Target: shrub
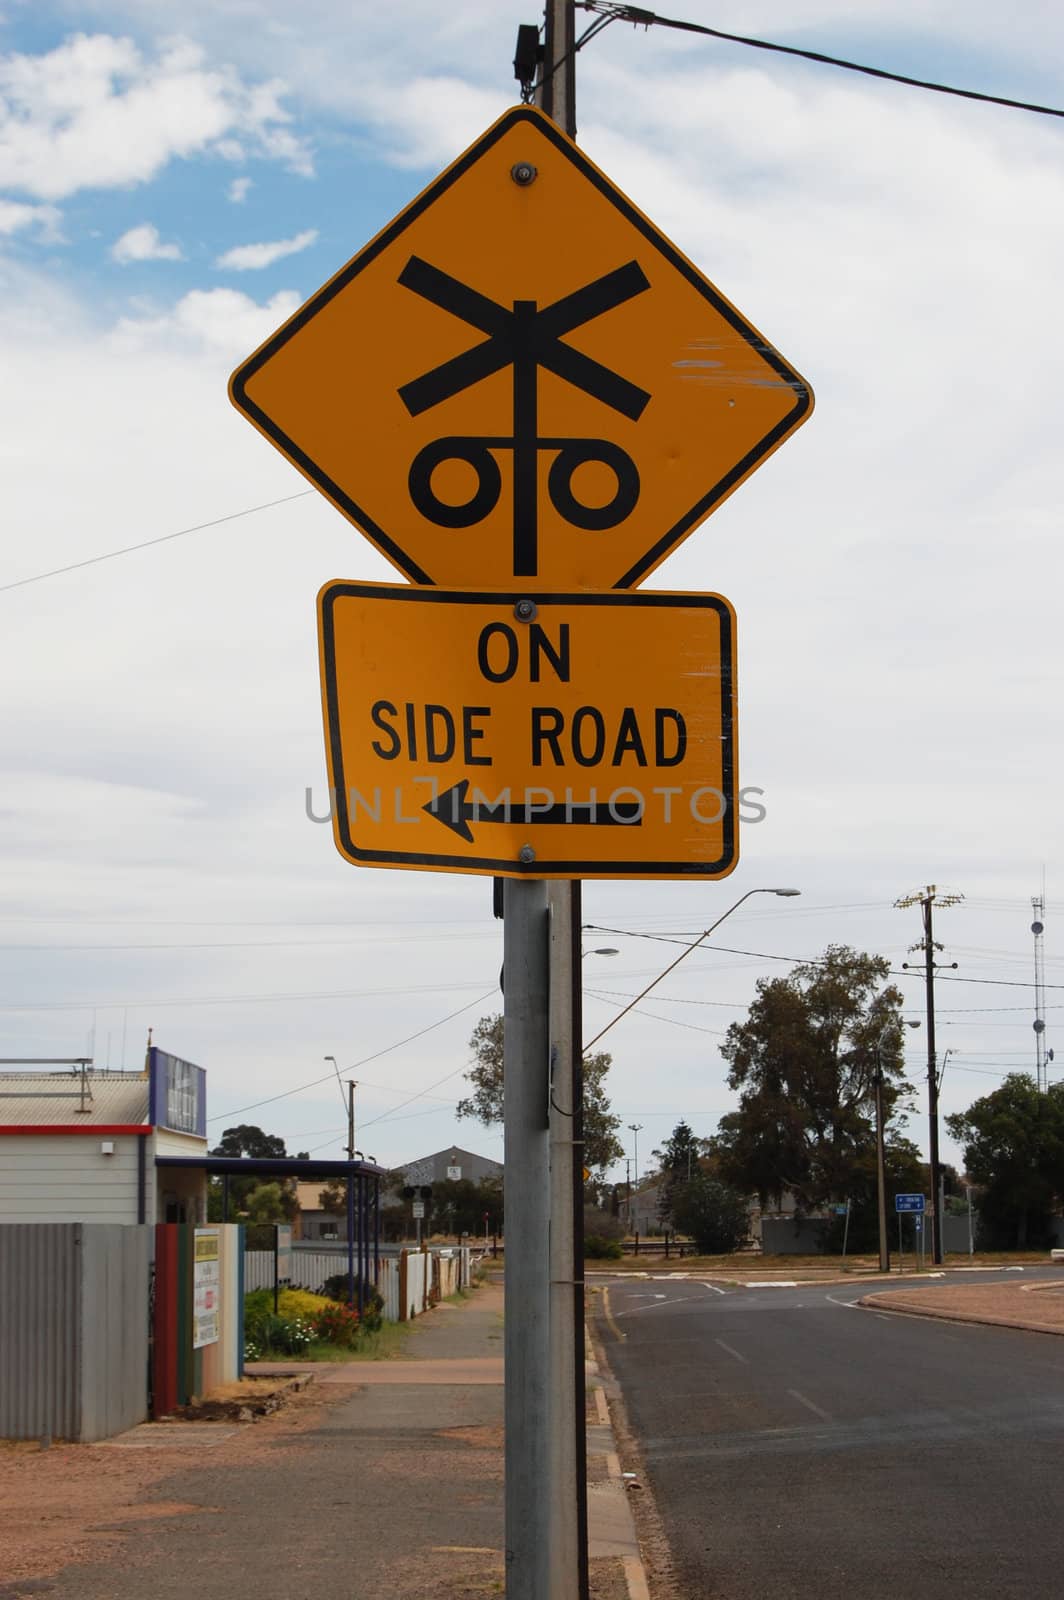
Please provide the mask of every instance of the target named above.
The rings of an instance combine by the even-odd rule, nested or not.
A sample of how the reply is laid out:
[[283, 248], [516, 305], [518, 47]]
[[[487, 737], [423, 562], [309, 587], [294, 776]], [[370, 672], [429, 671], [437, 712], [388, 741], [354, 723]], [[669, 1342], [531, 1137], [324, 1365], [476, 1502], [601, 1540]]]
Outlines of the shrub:
[[301, 1316], [311, 1321], [329, 1302], [326, 1297], [301, 1289], [282, 1289], [279, 1296], [279, 1313], [288, 1317]]
[[[373, 1284], [361, 1279], [362, 1299], [362, 1326], [367, 1331], [378, 1331], [381, 1325], [384, 1300]], [[346, 1271], [331, 1275], [323, 1285], [323, 1295], [329, 1300], [346, 1306], [348, 1302], [348, 1279]], [[354, 1308], [358, 1308], [360, 1280], [356, 1274], [354, 1281]]]
[[597, 1206], [584, 1205], [584, 1229], [585, 1237], [593, 1236], [609, 1240], [623, 1238], [625, 1231], [624, 1223], [617, 1217]]
[[699, 1254], [713, 1255], [731, 1253], [745, 1240], [749, 1227], [749, 1214], [744, 1196], [708, 1174], [701, 1173], [675, 1189], [673, 1201], [673, 1215], [676, 1226], [694, 1239]]
[[[268, 1291], [256, 1291], [245, 1299], [245, 1355], [247, 1359], [267, 1359], [273, 1355], [301, 1355], [315, 1337], [314, 1326], [308, 1318], [298, 1315], [290, 1317], [274, 1313], [272, 1307], [272, 1293]], [[247, 1353], [250, 1346], [256, 1349], [257, 1355], [251, 1358]], [[267, 1297], [267, 1304], [263, 1305], [259, 1298], [262, 1294]]]
[[317, 1338], [343, 1348], [353, 1347], [357, 1342], [361, 1325], [357, 1311], [338, 1303], [328, 1303], [315, 1314], [313, 1325]]
[[623, 1248], [619, 1239], [607, 1239], [599, 1235], [592, 1234], [585, 1237], [584, 1248], [584, 1254], [586, 1259], [621, 1259], [623, 1255]]

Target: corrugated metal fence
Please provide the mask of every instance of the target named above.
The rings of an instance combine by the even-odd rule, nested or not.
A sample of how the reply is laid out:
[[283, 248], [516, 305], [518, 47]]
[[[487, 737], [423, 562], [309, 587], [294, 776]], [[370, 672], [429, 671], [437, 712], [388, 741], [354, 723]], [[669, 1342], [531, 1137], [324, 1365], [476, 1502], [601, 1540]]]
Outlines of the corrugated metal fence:
[[148, 1367], [150, 1227], [75, 1223], [0, 1225], [0, 1437], [19, 1439], [46, 1437], [88, 1442], [108, 1437], [147, 1418]]

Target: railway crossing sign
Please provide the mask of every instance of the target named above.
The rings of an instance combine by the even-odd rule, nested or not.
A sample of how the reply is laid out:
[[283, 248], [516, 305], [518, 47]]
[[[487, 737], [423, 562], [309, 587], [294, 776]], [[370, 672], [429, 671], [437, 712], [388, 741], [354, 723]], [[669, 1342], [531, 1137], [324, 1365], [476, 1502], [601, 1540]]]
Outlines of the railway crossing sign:
[[719, 878], [737, 862], [735, 742], [734, 614], [719, 595], [622, 592], [523, 595], [335, 581], [319, 595], [321, 670], [334, 837], [342, 855], [358, 864], [537, 878]]
[[530, 106], [508, 111], [392, 222], [317, 292], [234, 373], [229, 390], [236, 407], [413, 582], [469, 589], [524, 584], [554, 591], [635, 587], [803, 422], [813, 407], [809, 386], [766, 340], [548, 117]]

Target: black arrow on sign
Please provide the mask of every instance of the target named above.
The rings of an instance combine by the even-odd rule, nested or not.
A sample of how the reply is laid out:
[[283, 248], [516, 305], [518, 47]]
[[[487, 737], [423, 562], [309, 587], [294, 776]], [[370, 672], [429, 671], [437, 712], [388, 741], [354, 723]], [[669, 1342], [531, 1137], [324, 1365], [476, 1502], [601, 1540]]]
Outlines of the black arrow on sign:
[[502, 801], [493, 804], [485, 801], [469, 802], [466, 798], [470, 781], [463, 778], [450, 788], [438, 794], [421, 809], [469, 842], [474, 841], [469, 822], [596, 826], [640, 826], [642, 821], [642, 803], [638, 801], [615, 804], [584, 805], [574, 802], [546, 807], [528, 806]]

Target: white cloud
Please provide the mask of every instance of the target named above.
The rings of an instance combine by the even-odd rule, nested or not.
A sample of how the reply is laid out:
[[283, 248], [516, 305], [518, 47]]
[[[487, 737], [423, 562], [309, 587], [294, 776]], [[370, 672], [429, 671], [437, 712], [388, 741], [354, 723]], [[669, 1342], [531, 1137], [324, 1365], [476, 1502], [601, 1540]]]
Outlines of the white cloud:
[[0, 199], [0, 236], [7, 236], [24, 229], [39, 228], [41, 238], [48, 242], [58, 241], [62, 238], [59, 228], [61, 213], [56, 207], [49, 205], [37, 205]]
[[[579, 120], [584, 147], [811, 379], [819, 399], [811, 423], [675, 554], [648, 587], [724, 591], [739, 609], [743, 782], [765, 788], [768, 819], [744, 832], [745, 858], [730, 885], [589, 883], [585, 915], [604, 926], [697, 930], [751, 885], [795, 882], [802, 901], [754, 900], [734, 917], [727, 945], [812, 957], [833, 939], [902, 959], [919, 923], [890, 904], [922, 881], [956, 882], [971, 898], [941, 920], [960, 979], [1029, 976], [1029, 893], [1061, 876], [1053, 718], [1064, 686], [1051, 618], [1064, 573], [1056, 530], [1064, 484], [1055, 393], [1064, 340], [1055, 309], [1064, 261], [1064, 192], [1050, 120], [964, 105], [724, 49], [649, 31], [611, 30], [579, 59]], [[257, 948], [172, 954], [9, 952], [20, 1004], [85, 1000], [84, 1012], [0, 1013], [6, 1054], [67, 1055], [82, 1047], [99, 999], [99, 1048], [156, 1022], [163, 1043], [210, 1068], [211, 1115], [317, 1076], [321, 1055], [371, 1052], [493, 989], [500, 957], [481, 879], [349, 869], [303, 812], [303, 785], [324, 789], [313, 593], [329, 577], [391, 578], [365, 541], [317, 495], [3, 596], [5, 673], [19, 688], [9, 720], [3, 911], [10, 943], [246, 940]], [[0, 393], [7, 507], [24, 536], [0, 551], [9, 580], [302, 490], [304, 483], [226, 404], [225, 375], [297, 306], [291, 291], [262, 304], [227, 287], [142, 311], [109, 338], [62, 299], [63, 277], [0, 259], [0, 315], [10, 378]], [[499, 66], [527, 9], [435, 0], [369, 11], [353, 38], [348, 4], [308, 0], [283, 42], [262, 18], [290, 11], [290, 0], [257, 0], [255, 29], [241, 0], [117, 0], [128, 16], [179, 19], [247, 77], [283, 75], [317, 105], [343, 106], [340, 128], [399, 206], [429, 172], [395, 178], [396, 164], [444, 165], [489, 121], [505, 91]], [[741, 1013], [757, 976], [787, 967], [719, 951], [683, 964], [650, 1008], [682, 1028], [633, 1013], [609, 1036], [613, 1108], [655, 1140], [683, 1114], [702, 1135], [732, 1103], [712, 1035]], [[914, 29], [938, 36], [925, 73], [944, 76], [944, 37], [998, 47], [980, 82], [1040, 100], [1064, 11], [1041, 8], [1039, 44], [1017, 76], [1022, 36], [983, 0], [899, 0], [877, 36], [884, 0], [869, 0], [861, 19], [882, 60], [893, 41], [915, 63]], [[939, 998], [951, 1055], [942, 1109], [960, 1109], [995, 1080], [964, 1074], [965, 1048], [983, 1075], [1031, 1043], [1029, 1013], [946, 1010], [1017, 1002], [1020, 992], [942, 983]], [[498, 995], [373, 1069], [400, 1097], [466, 1062], [465, 1037]], [[495, 1153], [498, 1133], [453, 1123], [446, 1109], [428, 1119], [378, 1123], [371, 1150], [390, 1165], [453, 1139]], [[596, 977], [614, 996], [588, 996], [589, 1036], [666, 964], [614, 935], [625, 955]], [[759, 31], [847, 25], [846, 52], [858, 55], [851, 0], [765, 0]], [[295, 1096], [261, 1112], [293, 1147], [319, 1144], [343, 1112], [333, 1097]], [[174, 997], [358, 989], [378, 998], [183, 1007]], [[321, 205], [348, 220], [352, 250], [380, 223], [336, 182]], [[236, 117], [205, 148], [233, 163], [264, 148]], [[397, 959], [408, 986], [448, 983], [455, 992], [395, 998]], [[367, 83], [415, 86], [410, 92], [365, 103]], [[743, 27], [738, 0], [720, 0], [720, 25]], [[215, 205], [237, 165], [209, 187]], [[645, 1060], [662, 1063], [648, 1097]], [[160, 930], [165, 920], [223, 926]]]
[[125, 186], [149, 181], [171, 160], [211, 152], [236, 160], [250, 150], [305, 175], [313, 171], [308, 147], [290, 128], [291, 118], [280, 102], [284, 86], [277, 80], [248, 85], [231, 67], [207, 68], [201, 48], [181, 39], [166, 42], [155, 59], [149, 59], [130, 38], [80, 34], [45, 55], [11, 54], [0, 58], [0, 187], [52, 200], [85, 188]]
[[301, 232], [289, 239], [270, 242], [255, 243], [234, 247], [217, 258], [215, 265], [218, 269], [235, 271], [258, 270], [265, 268], [286, 257], [299, 253], [314, 244], [318, 237], [318, 230], [310, 229]]
[[244, 202], [250, 189], [253, 185], [253, 180], [247, 176], [241, 176], [233, 180], [227, 192], [227, 197], [232, 203], [239, 204]]
[[141, 348], [160, 343], [177, 343], [214, 352], [233, 362], [247, 355], [296, 310], [301, 302], [300, 294], [282, 289], [262, 305], [238, 290], [219, 288], [207, 291], [194, 290], [183, 296], [170, 311], [161, 315], [121, 319], [116, 332], [116, 340], [123, 347]]
[[112, 259], [121, 264], [126, 264], [137, 261], [166, 260], [183, 260], [181, 248], [175, 243], [164, 243], [153, 223], [144, 223], [127, 230], [113, 245], [110, 252]]

